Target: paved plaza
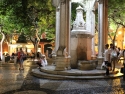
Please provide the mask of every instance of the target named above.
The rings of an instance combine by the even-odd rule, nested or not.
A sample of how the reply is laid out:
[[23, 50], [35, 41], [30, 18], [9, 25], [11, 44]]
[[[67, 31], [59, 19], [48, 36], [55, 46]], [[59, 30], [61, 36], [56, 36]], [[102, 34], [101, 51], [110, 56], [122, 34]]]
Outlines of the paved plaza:
[[20, 71], [18, 65], [16, 64], [10, 63], [2, 64], [0, 67], [0, 94], [124, 94], [125, 90], [125, 80], [124, 82], [122, 77], [121, 77], [114, 79], [104, 79], [86, 80], [51, 80], [47, 79], [37, 78], [31, 75], [31, 71], [32, 69], [37, 67], [36, 65], [30, 62], [24, 62], [24, 71]]

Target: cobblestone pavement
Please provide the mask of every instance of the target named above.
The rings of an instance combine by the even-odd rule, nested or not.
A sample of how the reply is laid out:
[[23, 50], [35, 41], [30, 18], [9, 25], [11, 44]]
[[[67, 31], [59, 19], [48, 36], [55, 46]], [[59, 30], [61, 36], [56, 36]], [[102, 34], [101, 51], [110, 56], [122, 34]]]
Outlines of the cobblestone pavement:
[[30, 72], [32, 68], [36, 68], [37, 66], [30, 62], [25, 62], [24, 65], [24, 71], [19, 71], [18, 66], [17, 64], [9, 64], [11, 63], [4, 64], [0, 66], [0, 94], [124, 94], [125, 90], [125, 82], [121, 76], [121, 78], [113, 79], [105, 79], [87, 80], [53, 80], [37, 78], [30, 75]]

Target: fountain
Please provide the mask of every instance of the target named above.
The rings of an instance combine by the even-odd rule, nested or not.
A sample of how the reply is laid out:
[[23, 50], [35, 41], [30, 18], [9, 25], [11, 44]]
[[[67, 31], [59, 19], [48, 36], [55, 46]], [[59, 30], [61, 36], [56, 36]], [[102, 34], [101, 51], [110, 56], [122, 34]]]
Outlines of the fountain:
[[74, 57], [71, 60], [71, 67], [73, 68], [77, 68], [81, 70], [91, 70], [96, 68], [97, 66], [97, 61], [95, 60], [91, 60], [92, 49], [91, 48], [92, 43], [92, 39], [94, 36], [91, 32], [86, 30], [86, 24], [83, 18], [83, 8], [80, 6], [76, 8], [76, 18], [74, 22], [73, 23], [73, 30], [71, 32], [71, 57]]

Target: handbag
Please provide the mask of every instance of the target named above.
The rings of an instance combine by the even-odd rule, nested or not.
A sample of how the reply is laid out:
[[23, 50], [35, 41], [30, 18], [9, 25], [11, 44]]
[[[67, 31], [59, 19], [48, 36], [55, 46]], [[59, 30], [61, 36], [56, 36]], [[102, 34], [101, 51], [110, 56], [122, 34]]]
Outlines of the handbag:
[[104, 61], [101, 66], [101, 69], [106, 69], [106, 66]]
[[112, 51], [111, 56], [112, 59], [116, 59], [117, 57], [117, 52], [116, 51]]

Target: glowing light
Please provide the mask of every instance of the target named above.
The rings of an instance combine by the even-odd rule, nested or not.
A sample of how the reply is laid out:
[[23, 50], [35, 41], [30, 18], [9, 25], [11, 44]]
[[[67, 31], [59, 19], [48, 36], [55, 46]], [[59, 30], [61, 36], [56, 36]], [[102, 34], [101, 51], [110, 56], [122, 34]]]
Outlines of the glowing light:
[[38, 48], [38, 52], [41, 52], [41, 48]]
[[121, 32], [120, 30], [118, 33], [119, 35], [123, 33]]
[[4, 53], [8, 53], [6, 50]]
[[117, 46], [117, 42], [115, 42], [115, 46]]
[[29, 49], [27, 49], [27, 52], [30, 53], [32, 51]]

